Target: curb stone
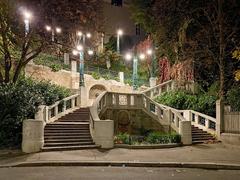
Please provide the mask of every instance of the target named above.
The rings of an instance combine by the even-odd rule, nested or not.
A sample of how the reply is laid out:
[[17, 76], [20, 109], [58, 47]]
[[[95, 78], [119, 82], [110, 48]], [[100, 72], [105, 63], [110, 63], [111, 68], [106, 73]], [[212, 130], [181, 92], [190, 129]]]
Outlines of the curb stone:
[[112, 167], [110, 166], [117, 167], [151, 167], [178, 168], [194, 168], [201, 169], [222, 170], [240, 170], [240, 164], [227, 164], [223, 163], [193, 162], [195, 163], [187, 162], [145, 162], [125, 161], [37, 161], [33, 162], [25, 162], [13, 164], [5, 165], [0, 165], [0, 168], [4, 168], [23, 167], [38, 167], [55, 166], [53, 167], [62, 166], [99, 166]]

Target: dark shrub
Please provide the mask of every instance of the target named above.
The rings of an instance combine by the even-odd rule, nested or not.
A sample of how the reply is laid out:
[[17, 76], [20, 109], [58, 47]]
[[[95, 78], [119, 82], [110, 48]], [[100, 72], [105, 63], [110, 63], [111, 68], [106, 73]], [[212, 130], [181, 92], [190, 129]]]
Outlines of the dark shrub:
[[48, 82], [36, 82], [30, 79], [21, 79], [15, 84], [4, 84], [0, 85], [0, 146], [15, 146], [20, 144], [21, 142], [22, 121], [27, 118], [33, 118], [36, 111], [37, 106], [41, 104], [45, 104], [49, 105], [70, 95], [70, 91], [64, 88], [54, 85], [52, 85]]
[[227, 93], [226, 98], [227, 102], [231, 107], [233, 111], [240, 111], [240, 88], [239, 86], [235, 86], [231, 88]]

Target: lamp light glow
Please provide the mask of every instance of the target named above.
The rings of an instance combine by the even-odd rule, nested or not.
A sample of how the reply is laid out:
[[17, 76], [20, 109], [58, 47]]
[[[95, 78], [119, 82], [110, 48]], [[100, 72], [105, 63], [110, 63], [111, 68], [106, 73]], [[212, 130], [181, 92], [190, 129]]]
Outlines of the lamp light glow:
[[84, 34], [80, 31], [78, 31], [77, 34], [77, 36], [81, 36], [80, 37]]
[[23, 13], [25, 20], [28, 20], [32, 18], [32, 16], [31, 12], [27, 11], [24, 11]]
[[62, 30], [60, 29], [62, 28], [56, 27], [56, 31], [57, 33], [61, 33]]
[[82, 51], [83, 50], [83, 46], [82, 45], [78, 45], [77, 48], [78, 51]]
[[77, 50], [73, 50], [72, 53], [74, 53], [72, 54], [76, 56], [78, 53], [78, 51]]
[[51, 30], [51, 26], [46, 25], [46, 27], [45, 27], [47, 31], [50, 31]]
[[148, 55], [152, 55], [153, 53], [152, 49], [148, 49], [147, 52]]
[[141, 60], [145, 59], [145, 54], [141, 53], [139, 56], [139, 57]]
[[90, 56], [94, 54], [93, 50], [88, 50], [88, 55], [90, 55]]
[[87, 38], [91, 38], [92, 34], [91, 36], [91, 33], [87, 33], [86, 36]]
[[123, 32], [120, 28], [117, 32], [117, 33], [119, 36], [123, 35]]
[[127, 60], [131, 60], [132, 59], [132, 55], [129, 53], [128, 52], [125, 56], [126, 61]]

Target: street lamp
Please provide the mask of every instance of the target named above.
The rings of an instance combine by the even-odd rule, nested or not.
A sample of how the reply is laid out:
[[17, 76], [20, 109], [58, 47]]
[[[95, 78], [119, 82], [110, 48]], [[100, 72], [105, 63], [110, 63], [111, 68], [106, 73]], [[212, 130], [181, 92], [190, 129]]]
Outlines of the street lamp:
[[138, 72], [138, 58], [142, 60], [145, 59], [145, 54], [141, 53], [139, 55], [135, 53], [134, 55], [130, 53], [128, 53], [125, 55], [125, 59], [128, 60], [128, 61], [133, 59], [133, 72], [132, 76], [133, 84], [133, 90], [137, 90], [137, 86]]
[[85, 40], [86, 42], [86, 36], [89, 40], [92, 36], [91, 33], [87, 32], [88, 33], [84, 33], [80, 31], [77, 32], [77, 36], [79, 36], [82, 41], [84, 47], [86, 43]]
[[154, 74], [155, 68], [154, 70], [155, 66], [155, 62], [156, 56], [155, 51], [154, 53], [152, 49], [147, 49], [146, 53], [150, 58], [151, 56], [151, 78], [155, 77], [154, 76]]
[[62, 30], [60, 27], [56, 27], [54, 28], [48, 25], [45, 26], [47, 27], [45, 27], [48, 32], [51, 32], [51, 36], [52, 34], [51, 39], [53, 43], [55, 40], [55, 31], [58, 35], [59, 34], [63, 31]]
[[30, 12], [26, 10], [23, 12], [24, 19], [25, 29], [25, 33], [26, 37], [29, 32], [30, 30], [30, 20], [32, 17], [32, 16], [31, 12]]
[[123, 34], [123, 32], [120, 28], [117, 32], [117, 51], [120, 55], [120, 36], [124, 35]]
[[[84, 86], [84, 47], [80, 44], [76, 46], [76, 50], [75, 48], [72, 53], [73, 53], [73, 55], [77, 56], [79, 53], [80, 60], [79, 67], [80, 81], [79, 86]], [[88, 50], [88, 55], [90, 55], [90, 56], [94, 54], [93, 50]]]

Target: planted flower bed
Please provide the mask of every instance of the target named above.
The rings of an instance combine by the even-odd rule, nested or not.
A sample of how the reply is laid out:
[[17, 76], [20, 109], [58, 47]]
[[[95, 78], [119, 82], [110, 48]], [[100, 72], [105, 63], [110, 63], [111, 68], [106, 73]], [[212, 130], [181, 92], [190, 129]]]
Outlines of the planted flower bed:
[[126, 133], [120, 133], [115, 136], [114, 141], [116, 147], [127, 147], [131, 148], [131, 146], [137, 148], [137, 146], [142, 147], [160, 147], [166, 145], [179, 145], [181, 142], [181, 136], [177, 134], [174, 133], [170, 134], [164, 134], [160, 132], [151, 132], [145, 136], [131, 135], [130, 135]]

